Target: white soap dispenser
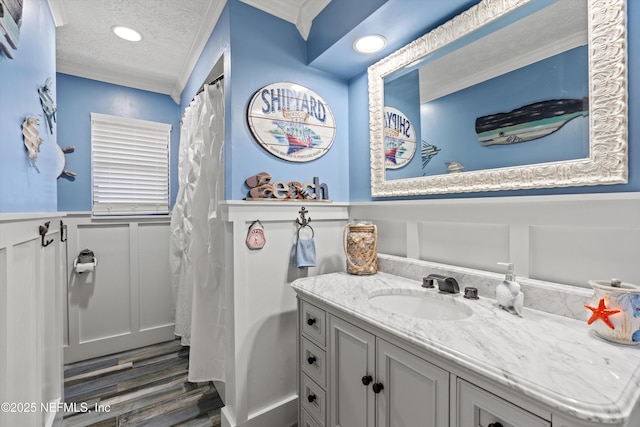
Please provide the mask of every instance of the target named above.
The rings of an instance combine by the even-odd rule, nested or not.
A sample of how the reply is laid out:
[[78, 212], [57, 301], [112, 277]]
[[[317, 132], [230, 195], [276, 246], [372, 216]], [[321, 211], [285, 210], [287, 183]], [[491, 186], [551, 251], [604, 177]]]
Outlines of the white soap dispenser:
[[498, 262], [498, 265], [503, 265], [507, 267], [507, 272], [504, 281], [497, 286], [495, 297], [499, 307], [514, 314], [522, 315], [524, 295], [521, 291], [521, 287], [515, 280], [515, 276], [513, 272], [513, 263]]

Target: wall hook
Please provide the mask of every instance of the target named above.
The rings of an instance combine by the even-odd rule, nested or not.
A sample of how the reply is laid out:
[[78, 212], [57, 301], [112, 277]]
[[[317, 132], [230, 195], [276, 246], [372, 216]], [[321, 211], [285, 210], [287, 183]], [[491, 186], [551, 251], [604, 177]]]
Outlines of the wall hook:
[[60, 220], [60, 236], [61, 242], [66, 242], [67, 240], [67, 239], [65, 235], [65, 230], [66, 228], [62, 220]]
[[39, 233], [41, 237], [41, 243], [42, 247], [46, 247], [52, 243], [54, 239], [51, 239], [45, 242], [45, 237], [47, 233], [49, 230], [50, 221], [48, 221], [43, 225], [39, 226]]
[[308, 212], [305, 207], [302, 207], [300, 211], [299, 212], [300, 216], [301, 217], [296, 220], [298, 224], [302, 227], [306, 227], [311, 221], [311, 217], [307, 218], [305, 216]]

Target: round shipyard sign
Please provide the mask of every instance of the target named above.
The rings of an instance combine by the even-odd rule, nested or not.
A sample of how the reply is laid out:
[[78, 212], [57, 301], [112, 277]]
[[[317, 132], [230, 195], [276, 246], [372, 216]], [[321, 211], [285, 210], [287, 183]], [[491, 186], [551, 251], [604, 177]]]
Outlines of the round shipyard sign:
[[324, 155], [332, 146], [335, 136], [336, 129], [334, 117], [331, 110], [327, 104], [319, 95], [307, 88], [297, 84], [282, 82], [278, 82], [265, 86], [256, 92], [249, 103], [247, 115], [249, 127], [257, 142], [272, 155], [282, 159], [294, 162], [305, 162], [314, 160]]
[[408, 118], [400, 111], [392, 107], [384, 106], [384, 135], [385, 157], [385, 165], [386, 169], [397, 169], [406, 165], [414, 156], [416, 149], [416, 137], [414, 128]]

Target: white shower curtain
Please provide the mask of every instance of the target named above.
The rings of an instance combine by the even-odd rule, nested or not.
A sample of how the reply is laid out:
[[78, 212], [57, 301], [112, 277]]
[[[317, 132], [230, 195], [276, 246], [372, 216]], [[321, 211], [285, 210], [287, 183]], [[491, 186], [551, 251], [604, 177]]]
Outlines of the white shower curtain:
[[218, 202], [224, 198], [224, 166], [223, 157], [224, 135], [224, 99], [222, 81], [206, 86], [186, 109], [181, 123], [179, 157], [179, 190], [172, 214], [170, 229], [170, 263], [175, 305], [175, 334], [181, 337], [182, 345], [190, 346], [189, 380], [193, 382], [204, 381], [225, 381], [225, 367], [224, 351], [225, 321], [225, 292], [223, 280], [223, 254], [224, 234]]

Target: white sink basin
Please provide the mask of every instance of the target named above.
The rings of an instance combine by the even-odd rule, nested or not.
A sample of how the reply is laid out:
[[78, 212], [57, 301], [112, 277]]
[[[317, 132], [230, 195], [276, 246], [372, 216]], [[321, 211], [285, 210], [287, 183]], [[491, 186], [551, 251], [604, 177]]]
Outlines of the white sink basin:
[[392, 313], [410, 317], [431, 320], [460, 320], [470, 316], [474, 313], [471, 308], [448, 295], [439, 294], [432, 291], [428, 291], [401, 289], [389, 290], [372, 292], [368, 297], [370, 304], [376, 307]]

